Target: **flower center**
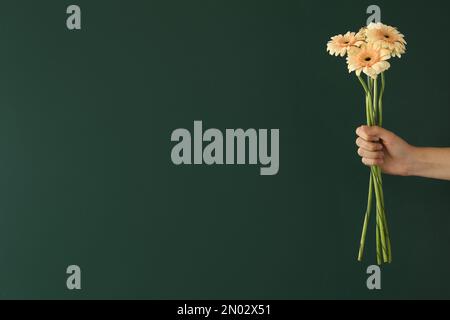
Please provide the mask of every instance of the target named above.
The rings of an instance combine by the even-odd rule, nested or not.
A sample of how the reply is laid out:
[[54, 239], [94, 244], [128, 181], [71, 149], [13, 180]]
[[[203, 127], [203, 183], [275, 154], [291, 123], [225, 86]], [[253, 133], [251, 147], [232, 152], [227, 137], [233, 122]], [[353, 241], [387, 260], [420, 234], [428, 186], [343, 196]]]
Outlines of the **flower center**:
[[388, 39], [391, 37], [388, 35], [384, 35], [385, 38]]
[[370, 57], [366, 57], [365, 60], [367, 62], [369, 62], [373, 59]]

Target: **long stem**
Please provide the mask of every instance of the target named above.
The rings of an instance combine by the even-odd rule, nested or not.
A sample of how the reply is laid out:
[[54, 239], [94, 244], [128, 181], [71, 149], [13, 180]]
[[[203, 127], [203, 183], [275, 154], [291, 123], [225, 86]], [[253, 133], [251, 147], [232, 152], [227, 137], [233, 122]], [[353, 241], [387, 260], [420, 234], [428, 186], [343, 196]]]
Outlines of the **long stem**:
[[[376, 166], [372, 166], [371, 171], [373, 176], [375, 188], [376, 206], [376, 230], [378, 231], [379, 235], [377, 246], [378, 256], [381, 255], [383, 262], [387, 262], [389, 258], [386, 235], [384, 225], [384, 207], [382, 199], [381, 185], [379, 168]], [[373, 119], [373, 123], [377, 125], [379, 124], [379, 120], [378, 115], [379, 115], [378, 102], [378, 79], [376, 78], [370, 80], [372, 92], [373, 100], [372, 109]]]
[[376, 224], [377, 230], [379, 229], [380, 234], [382, 254], [384, 262], [388, 262], [389, 258], [387, 242], [385, 231], [384, 229], [383, 214], [384, 209], [381, 202], [379, 184], [376, 169], [375, 167], [372, 167], [371, 170], [374, 177], [375, 192], [376, 200]]
[[384, 72], [382, 73], [381, 74], [381, 87], [380, 94], [378, 102], [379, 118], [379, 126], [382, 127], [383, 125], [383, 100], [385, 88], [385, 76]]
[[381, 265], [383, 261], [382, 258], [382, 253], [380, 235], [380, 231], [378, 227], [378, 224], [376, 224], [376, 248], [377, 264], [380, 265]]
[[[361, 239], [358, 260], [361, 261], [363, 256], [368, 223], [370, 217], [373, 195], [375, 192], [376, 206], [376, 235], [377, 261], [380, 265], [384, 262], [391, 262], [391, 247], [387, 225], [384, 206], [384, 197], [382, 187], [382, 179], [380, 167], [374, 166], [371, 169], [369, 185], [368, 202]], [[382, 99], [385, 85], [384, 78], [382, 75], [382, 84], [379, 97], [378, 94], [378, 80], [368, 77], [367, 83], [359, 75], [358, 78], [366, 94], [366, 111], [367, 123], [369, 126], [378, 125], [382, 126]]]
[[371, 93], [366, 83], [361, 76], [358, 76], [358, 78], [364, 89], [366, 93], [366, 95], [368, 95], [371, 99]]
[[[381, 170], [378, 168], [379, 173], [381, 198], [383, 207], [383, 217], [384, 229], [386, 236], [387, 240], [388, 252], [388, 262], [391, 263], [392, 261], [392, 255], [391, 244], [390, 240], [389, 231], [386, 215], [384, 203], [384, 196], [382, 186], [382, 177]], [[383, 99], [385, 90], [386, 82], [385, 73], [381, 73], [381, 86], [380, 93], [378, 101], [379, 123], [378, 125], [381, 127], [383, 126]]]
[[366, 235], [367, 233], [368, 225], [370, 218], [372, 205], [373, 187], [373, 183], [372, 174], [370, 174], [369, 185], [368, 197], [367, 206], [364, 222], [362, 234], [360, 243], [360, 247], [358, 257], [358, 261], [362, 261], [364, 253]]
[[[358, 76], [358, 78], [366, 94], [366, 111], [367, 123], [370, 127], [371, 126], [373, 125], [373, 121], [372, 104], [372, 96], [371, 91], [370, 91], [368, 86], [364, 80], [361, 76]], [[370, 80], [368, 80], [368, 81], [370, 85]]]
[[376, 77], [373, 81], [373, 108], [375, 124], [379, 125], [378, 112], [378, 80]]
[[[358, 261], [362, 261], [363, 256], [364, 252], [365, 242], [367, 231], [368, 223], [370, 219], [372, 203], [373, 191], [373, 183], [372, 172], [370, 175], [369, 184], [368, 199], [366, 212], [364, 222], [363, 229], [360, 242], [360, 247], [358, 257]], [[361, 76], [357, 76], [365, 92], [367, 126], [373, 126], [372, 107], [372, 100], [370, 82], [368, 79], [368, 85]]]

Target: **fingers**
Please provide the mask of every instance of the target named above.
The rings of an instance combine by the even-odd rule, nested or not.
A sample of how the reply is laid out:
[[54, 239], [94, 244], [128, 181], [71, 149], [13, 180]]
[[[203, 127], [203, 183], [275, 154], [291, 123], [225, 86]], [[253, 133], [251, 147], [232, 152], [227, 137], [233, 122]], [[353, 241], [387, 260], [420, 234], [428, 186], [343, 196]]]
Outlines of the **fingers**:
[[362, 158], [362, 163], [367, 166], [378, 166], [383, 165], [384, 161], [383, 159], [372, 159]]
[[381, 142], [382, 138], [388, 136], [389, 132], [388, 131], [378, 127], [372, 127], [362, 126], [357, 129], [356, 132], [359, 136], [356, 141], [358, 147], [358, 154], [362, 159], [363, 164], [367, 166], [376, 166], [384, 164], [384, 148]]
[[377, 142], [375, 142], [367, 141], [360, 137], [358, 137], [356, 141], [356, 145], [359, 147], [368, 151], [373, 151], [371, 152], [383, 150], [383, 146], [381, 143]]
[[393, 134], [389, 131], [380, 127], [376, 126], [368, 127], [370, 126], [362, 126], [358, 128], [357, 127], [356, 133], [357, 135], [366, 141], [371, 142], [376, 142], [380, 140], [389, 140], [392, 136]]
[[364, 150], [366, 149], [359, 148], [358, 151], [358, 155], [362, 157], [362, 158], [371, 159], [384, 159], [384, 153], [381, 151], [375, 151], [375, 152]]

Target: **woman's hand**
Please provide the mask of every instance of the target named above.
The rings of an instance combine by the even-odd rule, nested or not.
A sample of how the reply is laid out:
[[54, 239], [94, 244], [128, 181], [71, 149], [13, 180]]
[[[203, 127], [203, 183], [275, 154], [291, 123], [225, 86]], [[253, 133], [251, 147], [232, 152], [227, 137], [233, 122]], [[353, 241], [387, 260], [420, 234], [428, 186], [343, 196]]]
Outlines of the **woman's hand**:
[[372, 166], [376, 165], [380, 167], [384, 173], [395, 175], [407, 176], [412, 174], [411, 170], [414, 166], [413, 164], [414, 160], [415, 148], [393, 133], [380, 127], [375, 126], [371, 127], [367, 126], [362, 126], [356, 129], [356, 133], [358, 136], [356, 143], [359, 148], [358, 153], [361, 157], [364, 164], [368, 166]]
[[355, 130], [358, 136], [356, 143], [359, 148], [358, 153], [361, 157], [364, 164], [368, 166], [378, 165], [384, 173], [395, 175], [408, 176], [416, 176], [446, 180], [450, 180], [450, 148], [425, 148], [412, 146], [392, 132], [376, 126], [372, 127], [362, 126]]

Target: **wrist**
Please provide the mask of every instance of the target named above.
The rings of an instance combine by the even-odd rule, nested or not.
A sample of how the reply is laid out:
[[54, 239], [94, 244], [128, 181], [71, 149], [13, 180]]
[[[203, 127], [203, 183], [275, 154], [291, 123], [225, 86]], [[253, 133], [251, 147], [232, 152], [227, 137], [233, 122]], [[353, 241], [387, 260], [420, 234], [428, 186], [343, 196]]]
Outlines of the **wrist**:
[[409, 153], [409, 159], [406, 170], [406, 176], [421, 176], [423, 170], [422, 170], [424, 166], [424, 163], [426, 163], [425, 154], [425, 148], [416, 147], [411, 145], [411, 149]]

